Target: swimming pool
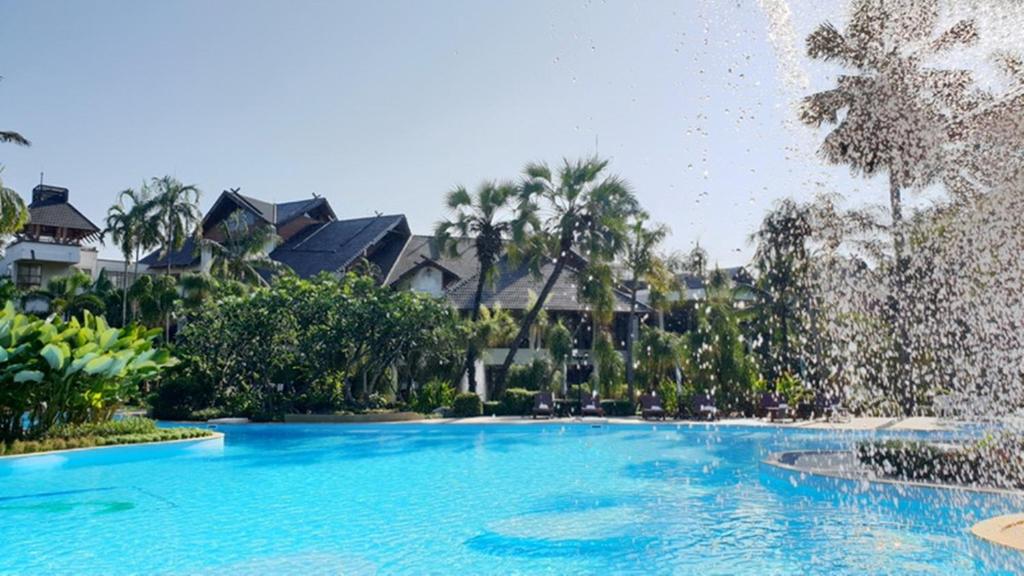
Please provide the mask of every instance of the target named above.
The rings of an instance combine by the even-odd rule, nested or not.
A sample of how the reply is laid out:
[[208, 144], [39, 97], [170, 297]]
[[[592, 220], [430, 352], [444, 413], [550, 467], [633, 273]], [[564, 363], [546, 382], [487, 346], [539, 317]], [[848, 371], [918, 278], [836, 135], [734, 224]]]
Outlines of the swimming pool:
[[412, 574], [566, 574], [808, 574], [998, 574], [1024, 571], [1024, 556], [974, 539], [966, 528], [977, 519], [1015, 509], [1006, 497], [925, 490], [900, 493], [892, 487], [857, 492], [855, 483], [806, 478], [760, 463], [773, 451], [842, 446], [855, 439], [848, 434], [747, 427], [712, 427], [701, 425], [592, 426], [554, 423], [542, 425], [253, 425], [221, 427], [225, 439], [186, 444], [105, 449], [0, 461], [0, 573], [77, 574], [181, 573]]

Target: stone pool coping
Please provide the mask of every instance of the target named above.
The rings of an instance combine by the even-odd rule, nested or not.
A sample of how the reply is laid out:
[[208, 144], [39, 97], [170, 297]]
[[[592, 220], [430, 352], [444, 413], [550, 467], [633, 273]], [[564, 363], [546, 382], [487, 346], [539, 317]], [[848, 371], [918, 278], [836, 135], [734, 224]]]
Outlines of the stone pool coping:
[[585, 418], [573, 417], [548, 419], [511, 416], [483, 416], [467, 418], [427, 419], [418, 421], [414, 423], [438, 425], [485, 424], [519, 424], [523, 425], [552, 423], [575, 424], [650, 425], [673, 425], [734, 426], [820, 430], [837, 430], [860, 431], [882, 430], [905, 431], [949, 431], [955, 428], [936, 418], [926, 417], [917, 417], [901, 419], [893, 418], [852, 418], [842, 421], [828, 421], [822, 420], [783, 422], [770, 422], [766, 420], [751, 418], [732, 418], [713, 421], [695, 420], [644, 420], [637, 416], [631, 417], [589, 417]]
[[6, 455], [0, 456], [0, 462], [10, 459], [30, 458], [39, 456], [54, 455], [84, 451], [134, 447], [144, 446], [161, 445], [180, 443], [209, 441], [223, 439], [224, 433], [209, 429], [210, 435], [201, 437], [185, 438], [157, 441], [114, 444], [100, 446], [82, 447], [76, 448], [27, 453], [27, 454]]
[[[894, 479], [880, 476], [872, 470], [861, 464], [852, 451], [846, 450], [805, 450], [771, 453], [761, 463], [788, 471], [856, 482], [867, 482], [907, 487], [963, 491], [1009, 496], [1024, 498], [1024, 490], [977, 486]], [[800, 459], [805, 459], [809, 462], [800, 465]]]
[[[729, 418], [712, 421], [698, 420], [643, 420], [639, 416], [627, 417], [586, 417], [538, 418], [514, 416], [486, 416], [462, 418], [432, 418], [417, 414], [413, 417], [407, 416], [413, 413], [384, 413], [368, 415], [287, 415], [284, 424], [332, 424], [445, 425], [497, 425], [504, 424], [527, 425], [563, 424], [572, 425], [639, 425], [749, 427], [813, 430], [851, 431], [885, 430], [890, 431], [953, 431], [959, 423], [930, 417], [891, 418], [857, 417], [841, 421], [813, 420], [809, 421], [771, 422], [765, 419], [747, 418]], [[243, 419], [216, 419], [204, 422], [184, 421], [166, 421], [184, 424], [237, 425], [255, 424], [262, 425], [282, 424], [271, 422], [248, 422]]]

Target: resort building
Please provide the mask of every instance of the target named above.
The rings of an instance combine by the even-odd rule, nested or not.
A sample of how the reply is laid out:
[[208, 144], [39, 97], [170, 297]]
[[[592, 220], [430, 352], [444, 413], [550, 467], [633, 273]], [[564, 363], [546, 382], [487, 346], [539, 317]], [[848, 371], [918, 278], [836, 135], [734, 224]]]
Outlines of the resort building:
[[[240, 213], [246, 224], [273, 224], [279, 238], [278, 244], [267, 247], [266, 253], [272, 259], [286, 265], [300, 277], [308, 278], [323, 272], [342, 274], [358, 266], [367, 266], [376, 273], [381, 284], [425, 293], [448, 300], [455, 308], [468, 315], [471, 311], [479, 269], [472, 240], [461, 240], [454, 255], [443, 254], [433, 236], [412, 235], [405, 215], [379, 215], [339, 220], [326, 199], [319, 197], [283, 203], [272, 203], [240, 194], [236, 189], [222, 193], [203, 219], [201, 226], [204, 237], [220, 241], [224, 224], [233, 213]], [[545, 308], [549, 321], [561, 321], [574, 333], [582, 363], [568, 375], [571, 382], [586, 379], [590, 369], [586, 360], [591, 341], [588, 306], [579, 299], [574, 274], [585, 262], [579, 255], [571, 255], [574, 259], [563, 273], [548, 297]], [[490, 308], [499, 307], [517, 316], [525, 313], [542, 289], [551, 265], [543, 267], [539, 276], [532, 275], [525, 266], [512, 266], [506, 257], [501, 257], [495, 281], [486, 288], [482, 303]], [[182, 249], [165, 256], [158, 249], [141, 260], [152, 273], [169, 272], [176, 275], [208, 271], [211, 255], [190, 239]], [[629, 301], [626, 293], [617, 291], [613, 327], [613, 341], [618, 348], [623, 348], [628, 324]], [[478, 382], [485, 382], [489, 373], [502, 363], [508, 349], [496, 348], [486, 351], [478, 366]], [[516, 363], [525, 363], [546, 352], [538, 336], [516, 354]], [[642, 302], [638, 304], [640, 311], [648, 309]]]
[[33, 189], [28, 222], [5, 249], [3, 257], [0, 261], [0, 276], [9, 277], [21, 291], [44, 288], [49, 280], [55, 277], [67, 275], [77, 270], [86, 273], [95, 280], [102, 272], [118, 286], [122, 286], [125, 281], [122, 261], [99, 258], [97, 248], [91, 244], [100, 240], [101, 230], [69, 202], [69, 189], [40, 183]]

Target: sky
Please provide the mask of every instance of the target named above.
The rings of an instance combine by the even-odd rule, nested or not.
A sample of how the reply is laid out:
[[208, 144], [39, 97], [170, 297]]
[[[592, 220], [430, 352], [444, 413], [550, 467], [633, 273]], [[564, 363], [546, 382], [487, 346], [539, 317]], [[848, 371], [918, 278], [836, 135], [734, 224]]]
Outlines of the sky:
[[801, 96], [828, 86], [837, 71], [803, 57], [803, 38], [822, 20], [844, 21], [845, 3], [772, 0], [696, 1], [527, 1], [507, 2], [384, 0], [354, 2], [187, 0], [2, 1], [0, 12], [0, 127], [24, 133], [32, 147], [0, 147], [3, 183], [27, 197], [39, 181], [70, 188], [72, 202], [99, 226], [118, 192], [167, 173], [201, 188], [204, 211], [224, 189], [239, 187], [243, 194], [275, 202], [325, 195], [340, 218], [403, 212], [415, 233], [429, 234], [445, 213], [442, 196], [455, 185], [517, 177], [528, 161], [558, 162], [596, 153], [611, 160], [611, 171], [627, 179], [652, 218], [671, 227], [667, 250], [688, 250], [698, 241], [721, 266], [745, 264], [754, 250], [748, 239], [773, 201], [786, 196], [805, 198], [821, 190], [883, 202], [886, 188], [884, 180], [853, 180], [842, 167], [825, 167], [814, 152], [823, 133], [797, 124], [795, 106]]

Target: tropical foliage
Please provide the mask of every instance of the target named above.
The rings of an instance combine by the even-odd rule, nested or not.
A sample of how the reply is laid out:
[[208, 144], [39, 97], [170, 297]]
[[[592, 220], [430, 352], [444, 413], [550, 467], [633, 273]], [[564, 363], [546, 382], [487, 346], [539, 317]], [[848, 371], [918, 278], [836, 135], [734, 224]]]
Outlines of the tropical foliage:
[[[393, 398], [430, 375], [449, 381], [459, 366], [466, 334], [454, 312], [439, 301], [424, 295], [379, 286], [372, 276], [349, 274], [339, 279], [325, 274], [308, 281], [283, 276], [269, 286], [256, 288], [244, 296], [225, 296], [209, 302], [191, 318], [178, 337], [178, 353], [183, 362], [168, 378], [172, 392], [179, 390], [194, 410], [215, 406], [231, 414], [273, 419], [286, 411], [328, 411], [365, 405], [374, 393]], [[173, 411], [174, 402], [164, 398], [159, 400], [161, 406]], [[196, 405], [196, 398], [208, 404]]]
[[74, 317], [66, 322], [55, 316], [44, 319], [18, 313], [9, 301], [0, 315], [0, 438], [6, 441], [45, 434], [58, 424], [76, 424], [108, 420], [117, 408], [138, 395], [140, 381], [157, 376], [163, 369], [175, 363], [167, 351], [153, 347], [154, 332], [138, 327], [123, 329], [111, 327], [102, 319], [84, 310], [81, 320]]

